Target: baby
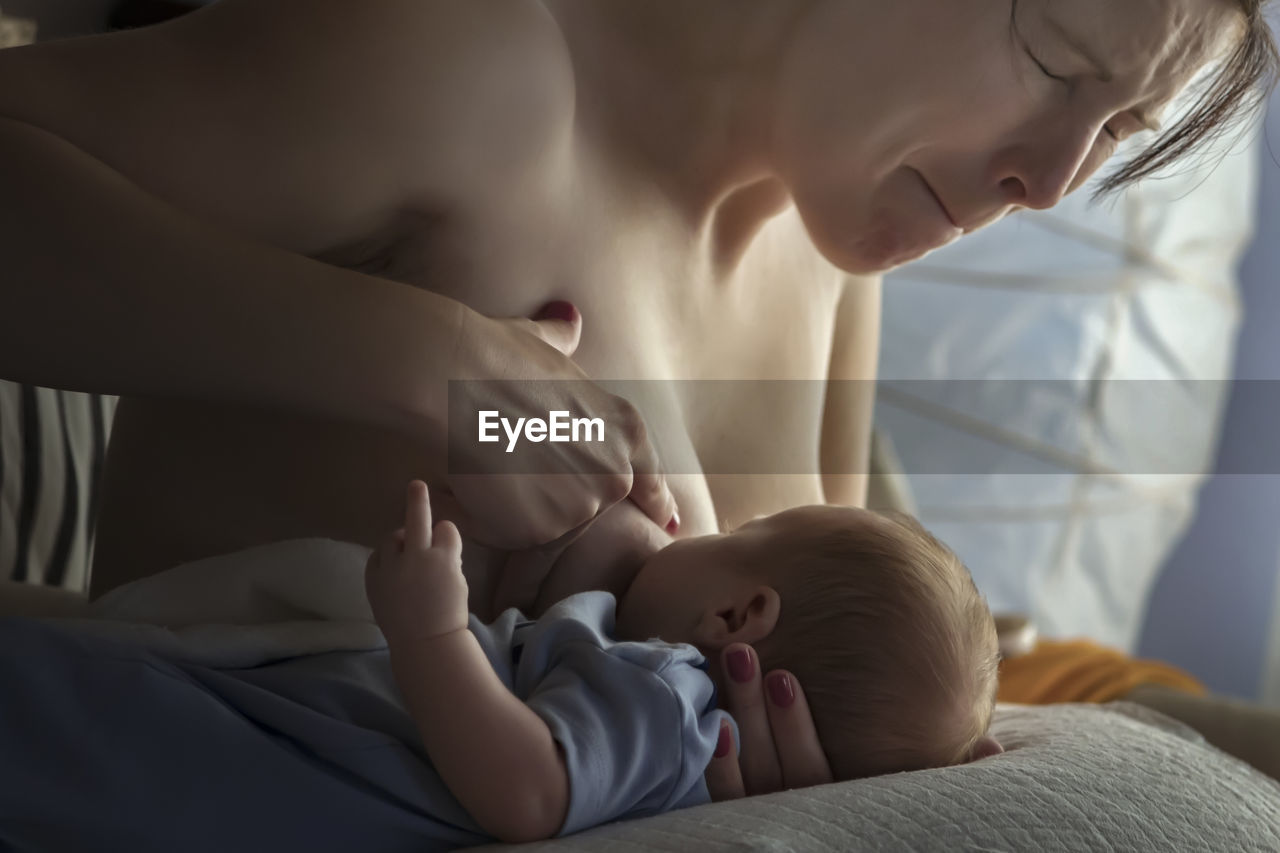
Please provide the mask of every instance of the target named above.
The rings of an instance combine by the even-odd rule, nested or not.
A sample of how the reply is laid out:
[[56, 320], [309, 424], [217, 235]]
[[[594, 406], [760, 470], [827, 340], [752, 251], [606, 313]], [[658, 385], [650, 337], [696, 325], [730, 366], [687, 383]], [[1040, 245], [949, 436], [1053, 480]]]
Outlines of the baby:
[[458, 531], [447, 521], [431, 527], [426, 486], [411, 483], [404, 526], [372, 553], [366, 571], [366, 587], [374, 614], [388, 642], [393, 672], [433, 765], [457, 800], [486, 832], [505, 841], [527, 841], [708, 801], [702, 775], [714, 754], [723, 754], [732, 722], [715, 704], [721, 670], [705, 663], [732, 642], [752, 643], [763, 671], [785, 667], [802, 683], [824, 752], [837, 779], [952, 765], [969, 759], [988, 728], [994, 702], [998, 653], [993, 619], [961, 561], [910, 517], [834, 506], [801, 507], [749, 522], [731, 533], [679, 540], [650, 557], [619, 601], [603, 591], [570, 596], [532, 623], [510, 609], [487, 627], [469, 615]]

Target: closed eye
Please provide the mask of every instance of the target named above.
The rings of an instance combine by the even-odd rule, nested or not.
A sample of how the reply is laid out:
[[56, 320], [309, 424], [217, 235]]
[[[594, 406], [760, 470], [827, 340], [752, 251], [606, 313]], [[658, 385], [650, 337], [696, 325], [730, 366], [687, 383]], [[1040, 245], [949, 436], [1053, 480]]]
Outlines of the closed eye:
[[1051, 72], [1038, 58], [1022, 35], [1017, 25], [1017, 10], [1018, 0], [1011, 0], [1010, 23], [1010, 30], [1013, 36], [1021, 46], [1024, 53], [1035, 65], [1044, 76], [1070, 87], [1070, 81], [1066, 78]]
[[[1013, 36], [1021, 46], [1024, 53], [1043, 75], [1070, 88], [1072, 84], [1070, 79], [1053, 73], [1041, 62], [1022, 35], [1017, 26], [1017, 6], [1018, 0], [1011, 0], [1010, 27]], [[1118, 143], [1121, 139], [1108, 125], [1104, 125], [1102, 129], [1111, 140]]]
[[1043, 74], [1050, 79], [1069, 85], [1070, 81], [1067, 78], [1051, 73], [1044, 65], [1034, 54], [1024, 40], [1023, 45], [1025, 53]]
[[[1029, 47], [1026, 46], [1024, 41], [1024, 49], [1027, 55], [1036, 66], [1047, 77], [1068, 86], [1072, 85], [1068, 79], [1052, 73], [1039, 61]], [[1118, 143], [1121, 141], [1119, 137], [1108, 125], [1104, 125], [1102, 129], [1110, 139]]]

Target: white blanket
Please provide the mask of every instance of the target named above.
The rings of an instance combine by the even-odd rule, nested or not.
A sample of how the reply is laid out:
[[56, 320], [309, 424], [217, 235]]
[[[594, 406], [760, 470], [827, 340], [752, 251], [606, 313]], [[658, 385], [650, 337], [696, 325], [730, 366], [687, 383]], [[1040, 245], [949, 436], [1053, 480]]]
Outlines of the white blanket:
[[164, 655], [196, 663], [236, 667], [252, 666], [287, 657], [334, 651], [364, 651], [385, 647], [384, 638], [374, 622], [365, 594], [363, 572], [370, 549], [325, 539], [303, 539], [274, 543], [186, 564], [115, 589], [87, 607], [84, 618], [59, 620], [96, 633], [140, 639]]

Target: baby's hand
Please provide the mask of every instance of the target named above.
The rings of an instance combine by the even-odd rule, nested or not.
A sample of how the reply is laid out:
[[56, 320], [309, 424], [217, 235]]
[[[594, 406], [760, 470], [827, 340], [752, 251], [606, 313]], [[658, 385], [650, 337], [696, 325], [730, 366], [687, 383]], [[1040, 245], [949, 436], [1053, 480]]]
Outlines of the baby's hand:
[[404, 526], [390, 534], [371, 555], [366, 567], [366, 592], [378, 625], [391, 642], [420, 642], [468, 628], [468, 588], [461, 569], [462, 541], [456, 528], [450, 521], [442, 521], [432, 529], [427, 486], [419, 480], [409, 483]]

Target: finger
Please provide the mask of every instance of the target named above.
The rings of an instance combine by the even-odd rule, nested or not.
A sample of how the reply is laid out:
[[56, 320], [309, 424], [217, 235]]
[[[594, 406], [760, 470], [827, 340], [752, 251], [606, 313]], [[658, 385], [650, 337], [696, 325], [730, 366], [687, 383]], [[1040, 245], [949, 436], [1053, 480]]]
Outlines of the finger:
[[408, 486], [406, 498], [405, 523], [404, 527], [406, 549], [425, 550], [430, 548], [432, 541], [431, 526], [432, 522], [430, 504], [426, 484], [419, 480], [413, 480]]
[[395, 555], [401, 553], [403, 549], [404, 536], [404, 532], [403, 528], [399, 528], [385, 535], [379, 542], [378, 546], [375, 550], [375, 555]]
[[543, 581], [565, 549], [584, 533], [596, 519], [598, 515], [583, 522], [556, 539], [539, 547], [516, 551], [507, 559], [493, 599], [494, 612], [499, 613], [511, 607], [526, 611], [532, 608]]
[[817, 735], [807, 701], [797, 679], [786, 670], [773, 670], [765, 677], [765, 690], [769, 723], [781, 769], [783, 785], [787, 788], [800, 788], [833, 782], [833, 776]]
[[721, 665], [725, 675], [728, 711], [737, 723], [741, 749], [739, 763], [746, 793], [753, 795], [781, 790], [782, 774], [770, 731], [768, 715], [764, 701], [757, 657], [751, 647], [739, 642], [726, 647], [721, 656]]
[[462, 541], [459, 530], [452, 522], [445, 520], [435, 525], [432, 535], [432, 550], [443, 552], [452, 560], [460, 564], [462, 553]]
[[535, 333], [544, 341], [558, 350], [566, 356], [572, 356], [576, 350], [580, 341], [582, 328], [582, 318], [576, 307], [569, 301], [553, 301], [544, 306], [533, 318]]
[[704, 777], [711, 799], [716, 802], [745, 797], [745, 790], [737, 756], [732, 737], [732, 728], [727, 721], [721, 720], [717, 744], [712, 759], [705, 772]]
[[657, 524], [673, 535], [678, 531], [679, 525], [678, 507], [661, 468], [657, 452], [647, 436], [642, 434], [633, 454], [631, 462], [634, 475], [630, 499]]

